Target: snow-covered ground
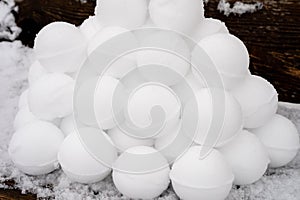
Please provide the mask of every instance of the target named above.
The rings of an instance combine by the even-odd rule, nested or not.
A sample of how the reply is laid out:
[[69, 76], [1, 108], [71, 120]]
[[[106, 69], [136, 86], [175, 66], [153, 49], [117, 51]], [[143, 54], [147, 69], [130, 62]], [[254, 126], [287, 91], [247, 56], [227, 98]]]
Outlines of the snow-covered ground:
[[[1, 87], [0, 94], [0, 182], [7, 180], [13, 180], [17, 183], [15, 187], [20, 189], [24, 192], [31, 192], [36, 193], [40, 197], [55, 197], [55, 199], [68, 199], [79, 200], [83, 199], [87, 200], [98, 199], [126, 199], [116, 189], [113, 185], [111, 178], [108, 178], [101, 182], [94, 184], [86, 185], [75, 183], [71, 183], [65, 175], [59, 170], [47, 175], [35, 177], [25, 175], [15, 168], [8, 156], [7, 151], [8, 144], [13, 132], [13, 122], [14, 116], [17, 110], [18, 99], [21, 92], [25, 90], [27, 86], [27, 74], [29, 66], [34, 59], [32, 49], [23, 46], [18, 40], [14, 42], [4, 42], [0, 43], [0, 83]], [[261, 180], [254, 184], [237, 188], [235, 186], [227, 200], [300, 200], [300, 153], [297, 158], [287, 166], [283, 168], [269, 170]], [[297, 109], [280, 105], [279, 113], [290, 118], [296, 125], [300, 132], [300, 109]], [[172, 189], [168, 189], [159, 199], [177, 199]], [[5, 184], [0, 184], [0, 188], [8, 188]]]

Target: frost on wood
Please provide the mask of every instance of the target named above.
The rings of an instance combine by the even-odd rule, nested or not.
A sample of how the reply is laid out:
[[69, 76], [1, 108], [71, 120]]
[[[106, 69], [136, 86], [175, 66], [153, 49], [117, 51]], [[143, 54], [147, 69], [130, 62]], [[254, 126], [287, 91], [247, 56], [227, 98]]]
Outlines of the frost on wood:
[[220, 0], [218, 5], [218, 9], [219, 11], [224, 13], [224, 15], [229, 16], [231, 13], [241, 15], [245, 13], [252, 13], [263, 8], [263, 3], [259, 2], [258, 2], [251, 4], [243, 3], [239, 1], [236, 1], [233, 6], [229, 5], [231, 4], [225, 0]]
[[11, 40], [13, 40], [17, 37], [21, 31], [22, 30], [18, 27], [17, 26], [15, 22], [15, 18], [12, 12], [17, 12], [18, 9], [16, 5], [15, 4], [14, 0], [0, 0], [0, 39]]

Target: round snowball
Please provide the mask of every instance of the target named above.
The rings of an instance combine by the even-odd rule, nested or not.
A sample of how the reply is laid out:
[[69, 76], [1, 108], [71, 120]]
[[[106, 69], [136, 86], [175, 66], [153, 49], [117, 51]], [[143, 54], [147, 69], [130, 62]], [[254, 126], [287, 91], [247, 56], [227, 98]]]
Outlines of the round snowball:
[[58, 160], [65, 174], [73, 181], [81, 183], [92, 183], [100, 181], [107, 177], [112, 170], [98, 161], [87, 151], [81, 142], [79, 137], [75, 131], [66, 137], [62, 144], [58, 154]]
[[268, 153], [265, 147], [259, 139], [253, 134], [245, 130], [243, 130], [236, 138], [224, 146], [219, 149], [222, 154], [227, 162], [230, 166], [234, 174], [235, 179], [234, 180], [234, 184], [241, 185], [251, 184], [255, 182], [261, 178], [266, 171], [270, 160], [268, 156]]
[[57, 155], [60, 146], [63, 141], [64, 137], [61, 131], [54, 125], [48, 122], [40, 121], [35, 121], [17, 130], [14, 134], [10, 142], [8, 151], [10, 156], [12, 160], [19, 169], [25, 173], [31, 175], [37, 175], [46, 174], [58, 168]]
[[244, 120], [244, 128], [256, 128], [262, 126], [273, 117], [277, 110], [278, 104], [278, 95], [274, 87], [266, 80], [258, 76], [252, 75], [246, 77], [244, 81], [236, 88], [232, 90], [232, 94], [233, 94], [240, 104], [242, 108]]
[[229, 32], [224, 22], [221, 21], [217, 19], [209, 18], [205, 18], [199, 23], [195, 31], [193, 32], [192, 37], [196, 42], [198, 42], [204, 38], [211, 35], [219, 33], [229, 33]]
[[121, 0], [123, 1], [117, 0], [97, 0], [97, 5], [95, 9], [95, 13], [97, 18], [106, 26], [119, 26], [127, 28], [132, 29], [136, 28], [142, 25], [145, 21], [147, 17], [148, 12], [148, 0]]
[[64, 134], [66, 136], [70, 134], [75, 131], [76, 131], [75, 119], [74, 118], [72, 114], [68, 116], [67, 116], [62, 119], [60, 124], [60, 128]]
[[171, 181], [176, 194], [182, 199], [192, 200], [195, 199], [224, 200], [227, 197], [231, 189], [234, 177], [233, 173], [223, 157], [218, 151], [213, 149], [206, 157], [200, 159], [201, 146], [193, 146], [181, 157], [174, 163], [170, 175]]
[[[156, 170], [148, 171], [144, 173], [135, 173], [130, 171], [122, 170], [114, 169], [112, 175], [114, 184], [121, 193], [130, 198], [137, 199], [152, 199], [159, 196], [164, 190], [166, 190], [169, 184], [169, 173], [170, 169], [166, 159], [158, 152], [154, 148], [143, 146], [137, 146], [126, 150], [117, 160], [118, 166], [122, 166], [125, 170], [129, 165], [132, 165], [133, 163], [139, 167], [143, 167], [143, 165], [147, 164], [147, 166], [152, 164], [154, 162], [160, 166], [160, 168]], [[140, 155], [134, 157], [130, 159], [130, 154]], [[146, 159], [147, 154], [154, 154]], [[160, 161], [160, 163], [155, 162], [151, 159]], [[128, 160], [132, 161], [131, 164]]]
[[[115, 127], [116, 123], [115, 119], [117, 115], [122, 117], [122, 113], [124, 106], [124, 104], [123, 99], [124, 101], [126, 95], [124, 87], [120, 81], [110, 76], [103, 76], [99, 81], [97, 86], [96, 87], [94, 98], [94, 107], [96, 119], [99, 126], [103, 129], [111, 129]], [[122, 121], [118, 121], [119, 124]]]
[[204, 6], [202, 0], [188, 0], [190, 1], [182, 0], [151, 0], [149, 6], [149, 13], [151, 18], [155, 25], [159, 27], [173, 30], [185, 33], [188, 33], [192, 31], [199, 21], [199, 19], [204, 19]]
[[40, 119], [47, 120], [52, 120], [56, 118], [61, 118], [71, 114], [72, 110], [72, 103], [74, 84], [74, 80], [70, 77], [66, 75], [58, 73], [52, 73], [44, 76], [37, 80], [33, 86], [29, 88], [29, 94], [28, 98], [29, 102], [29, 107], [32, 113]]
[[119, 151], [122, 152], [132, 147], [139, 146], [153, 146], [154, 142], [154, 140], [152, 139], [143, 139], [135, 138], [129, 135], [128, 135], [120, 130], [120, 128], [116, 127], [107, 131], [108, 134], [114, 144]]
[[15, 117], [14, 124], [14, 129], [16, 130], [28, 124], [29, 123], [33, 122], [37, 120], [38, 120], [36, 116], [35, 117], [31, 111], [30, 111], [28, 106], [21, 108], [18, 112]]
[[190, 51], [185, 41], [179, 36], [172, 32], [159, 31], [154, 33], [149, 36], [144, 36], [141, 42], [142, 46], [149, 47], [153, 47], [154, 44], [156, 48], [157, 47], [162, 48], [166, 50], [175, 52], [176, 54], [158, 50], [142, 50], [137, 52], [137, 64], [142, 75], [149, 81], [154, 81], [159, 82], [165, 84], [169, 86], [177, 83], [182, 80], [187, 73], [190, 68]]
[[27, 90], [24, 90], [21, 94], [19, 98], [18, 107], [20, 109], [26, 107], [28, 107], [28, 93], [29, 89], [25, 89]]
[[283, 166], [287, 164], [294, 159], [300, 147], [299, 139], [299, 135], [295, 125], [288, 119], [280, 115], [275, 114], [271, 120], [267, 122], [264, 126], [256, 129], [252, 129], [253, 133], [259, 138], [266, 147], [271, 161], [269, 166], [274, 168]]
[[71, 24], [63, 22], [54, 22], [44, 27], [38, 34], [35, 40], [34, 49], [36, 56], [38, 60], [47, 71], [52, 72], [73, 72], [77, 70], [86, 58], [86, 41], [83, 35], [78, 28]]
[[[210, 66], [217, 69], [222, 79], [224, 88], [229, 90], [237, 86], [249, 73], [248, 69], [249, 65], [249, 55], [246, 47], [242, 41], [236, 37], [229, 34], [219, 33], [203, 38], [198, 44], [199, 47], [194, 50], [192, 54], [192, 61], [202, 56], [205, 57], [209, 56], [215, 66]], [[202, 48], [204, 51], [200, 53], [198, 48]], [[202, 53], [206, 55], [198, 55]], [[204, 70], [210, 70], [209, 69], [202, 69]], [[197, 63], [196, 61], [192, 63]]]
[[[211, 88], [213, 89], [204, 88], [200, 90], [195, 94], [196, 96], [197, 104], [194, 110], [197, 110], [198, 116], [198, 126], [196, 132], [194, 141], [198, 144], [203, 145], [209, 145], [205, 142], [215, 140], [216, 142], [215, 146], [219, 147], [227, 143], [237, 136], [242, 129], [243, 124], [242, 117], [242, 111], [240, 106], [236, 99], [229, 93], [220, 89]], [[220, 129], [216, 130], [212, 129], [211, 126], [216, 126], [212, 123], [213, 117], [218, 120], [222, 120], [223, 121], [218, 121]], [[195, 106], [190, 100], [186, 105], [185, 109], [190, 110], [194, 109], [190, 106]], [[217, 112], [213, 110], [220, 108], [221, 105], [222, 107], [221, 111]], [[188, 128], [187, 130], [186, 130], [188, 134], [193, 134], [193, 131], [188, 132], [189, 130]], [[210, 139], [206, 139], [208, 133], [211, 138]], [[224, 103], [219, 102], [224, 97]], [[220, 98], [218, 99], [211, 99], [213, 98]], [[194, 135], [189, 136], [193, 137]], [[214, 132], [210, 131], [214, 130]], [[220, 116], [213, 116], [218, 115]]]
[[99, 21], [96, 16], [90, 16], [88, 19], [84, 20], [82, 24], [81, 24], [79, 28], [82, 33], [88, 41], [92, 39], [96, 34], [98, 32], [102, 29], [103, 29], [103, 26]]

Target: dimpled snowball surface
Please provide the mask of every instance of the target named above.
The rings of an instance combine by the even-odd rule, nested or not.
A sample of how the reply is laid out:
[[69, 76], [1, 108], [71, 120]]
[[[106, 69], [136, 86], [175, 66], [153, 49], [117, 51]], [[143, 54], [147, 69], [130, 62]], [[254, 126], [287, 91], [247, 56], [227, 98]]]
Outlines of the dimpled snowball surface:
[[218, 151], [214, 149], [204, 158], [200, 158], [201, 146], [192, 146], [188, 151], [173, 164], [172, 169], [170, 173], [170, 177], [172, 181], [172, 185], [176, 193], [181, 199], [194, 200], [199, 199], [220, 200], [224, 200], [228, 195], [231, 189], [234, 177], [230, 167], [229, 167], [224, 158]]
[[294, 159], [300, 147], [299, 139], [299, 135], [296, 126], [288, 119], [280, 115], [276, 114], [263, 126], [259, 128], [252, 130], [267, 148], [271, 161], [269, 166], [274, 168], [283, 166], [287, 164]]
[[[127, 156], [129, 159], [129, 154], [144, 155], [155, 153], [152, 158], [160, 160], [161, 162], [160, 164], [161, 168], [150, 171], [136, 173], [128, 171], [128, 172], [121, 169], [114, 169], [112, 175], [114, 184], [121, 193], [126, 196], [130, 198], [137, 199], [152, 199], [159, 196], [164, 190], [166, 190], [169, 184], [169, 171], [170, 171], [167, 160], [159, 153], [154, 148], [145, 146], [138, 146], [127, 149], [123, 154], [122, 153], [116, 162], [120, 165], [117, 166], [126, 166], [132, 163], [128, 163]], [[137, 156], [134, 162], [136, 165], [140, 165], [141, 162], [145, 161], [145, 159]], [[151, 165], [151, 160], [147, 160], [149, 165]]]
[[273, 117], [277, 110], [278, 104], [278, 96], [277, 92], [273, 86], [266, 80], [261, 77], [252, 75], [246, 77], [244, 81], [237, 87], [232, 91], [233, 96], [237, 99], [240, 104], [242, 108], [244, 120], [244, 128], [256, 128], [262, 126]]
[[193, 28], [197, 25], [200, 20], [204, 18], [204, 14], [203, 1], [201, 0], [151, 0], [149, 4], [149, 11], [150, 17], [156, 26], [177, 31], [187, 33], [191, 32]]
[[85, 148], [80, 140], [80, 139], [76, 132], [72, 132], [74, 133], [69, 134], [63, 142], [60, 148], [58, 155], [58, 160], [63, 170], [69, 178], [73, 181], [83, 183], [91, 183], [100, 181], [110, 174], [111, 169], [101, 163], [92, 156]]
[[137, 28], [139, 26], [143, 25], [146, 19], [147, 15], [148, 4], [148, 0], [97, 0], [97, 5], [95, 11], [96, 16], [101, 23], [102, 23], [106, 26], [120, 26], [131, 29]]
[[54, 125], [48, 122], [40, 121], [37, 120], [17, 130], [14, 134], [9, 145], [8, 151], [10, 156], [12, 160], [19, 169], [25, 173], [31, 175], [39, 175], [46, 174], [58, 168], [57, 157], [57, 153], [61, 144], [63, 141], [64, 137], [61, 131]]
[[44, 120], [52, 120], [58, 118], [64, 117], [72, 113], [72, 101], [74, 85], [74, 80], [70, 77], [64, 74], [58, 73], [52, 73], [44, 76], [37, 80], [34, 85], [31, 86], [29, 90], [29, 94], [28, 98], [29, 102], [29, 107], [32, 113], [37, 117]]
[[234, 184], [241, 185], [251, 184], [255, 182], [261, 178], [266, 171], [270, 160], [268, 156], [268, 153], [265, 147], [262, 143], [257, 136], [245, 130], [243, 130], [236, 138], [224, 146], [219, 149], [221, 153], [224, 157], [227, 162], [230, 166], [234, 174]]
[[73, 72], [77, 70], [86, 58], [86, 43], [85, 39], [83, 35], [78, 28], [71, 24], [63, 22], [54, 22], [44, 27], [37, 35], [34, 44], [34, 51], [38, 60], [47, 71], [52, 72]]

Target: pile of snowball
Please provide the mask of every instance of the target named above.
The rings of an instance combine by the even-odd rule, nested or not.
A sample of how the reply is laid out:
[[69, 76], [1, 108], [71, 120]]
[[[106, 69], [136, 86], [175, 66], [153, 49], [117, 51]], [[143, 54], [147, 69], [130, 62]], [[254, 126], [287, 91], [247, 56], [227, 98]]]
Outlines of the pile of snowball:
[[[48, 25], [39, 32], [35, 40], [34, 51], [37, 59], [30, 68], [28, 76], [29, 88], [20, 95], [19, 109], [14, 122], [15, 131], [8, 149], [11, 159], [22, 172], [31, 175], [47, 174], [59, 168], [73, 181], [87, 184], [100, 181], [112, 173], [113, 181], [118, 190], [124, 195], [130, 198], [150, 199], [157, 197], [168, 188], [170, 181], [176, 194], [183, 199], [225, 199], [229, 193], [233, 184], [242, 185], [253, 183], [260, 179], [269, 167], [274, 168], [283, 166], [290, 162], [296, 155], [300, 146], [298, 133], [294, 124], [286, 118], [277, 114], [278, 94], [272, 85], [263, 78], [249, 74], [249, 54], [242, 41], [230, 34], [224, 23], [213, 18], [204, 18], [203, 0], [98, 0], [94, 15], [88, 18], [79, 27], [63, 22], [55, 22]], [[155, 154], [165, 167], [147, 174], [131, 173], [115, 170], [97, 161], [82, 144], [77, 131], [73, 113], [73, 95], [77, 73], [89, 55], [101, 44], [119, 34], [142, 27], [154, 27], [176, 31], [189, 36], [201, 47], [213, 62], [223, 80], [225, 92], [225, 114], [221, 137], [208, 156], [199, 160], [199, 153], [203, 144], [202, 132], [207, 130], [211, 115], [211, 102], [208, 97], [209, 90], [196, 74], [192, 67], [174, 56], [162, 52], [146, 51], [133, 57], [130, 62], [118, 63], [125, 66], [123, 72], [113, 69], [107, 71], [102, 78], [107, 88], [98, 100], [99, 104], [95, 113], [99, 115], [101, 126], [100, 132], [106, 135], [117, 148], [111, 154], [116, 161], [126, 165], [126, 153], [144, 154], [156, 152]], [[156, 85], [147, 85], [136, 91], [128, 105], [132, 111], [131, 120], [142, 125], [149, 123], [149, 115], [140, 114], [155, 104], [163, 104], [170, 123], [165, 127], [164, 134], [160, 134], [152, 138], [138, 139], [125, 134], [114, 123], [110, 102], [116, 85], [123, 85], [124, 91], [131, 90], [133, 83], [127, 81], [123, 83], [121, 77], [128, 68], [136, 68], [152, 61], [169, 66], [187, 81], [198, 99], [199, 117], [202, 121], [193, 144], [184, 154], [176, 158], [158, 151], [173, 138], [180, 120], [180, 111], [189, 102], [189, 97], [183, 97], [179, 103], [173, 95], [184, 96], [181, 79], [164, 74], [145, 73], [135, 74], [133, 82], [160, 80], [169, 90], [164, 90]], [[179, 36], [169, 41], [175, 41], [184, 55], [193, 59], [193, 53]], [[153, 40], [165, 36], [157, 30], [148, 40]], [[139, 37], [133, 33], [132, 37], [139, 42]], [[142, 158], [134, 163], [144, 162]], [[224, 90], [212, 90], [217, 93]]]

